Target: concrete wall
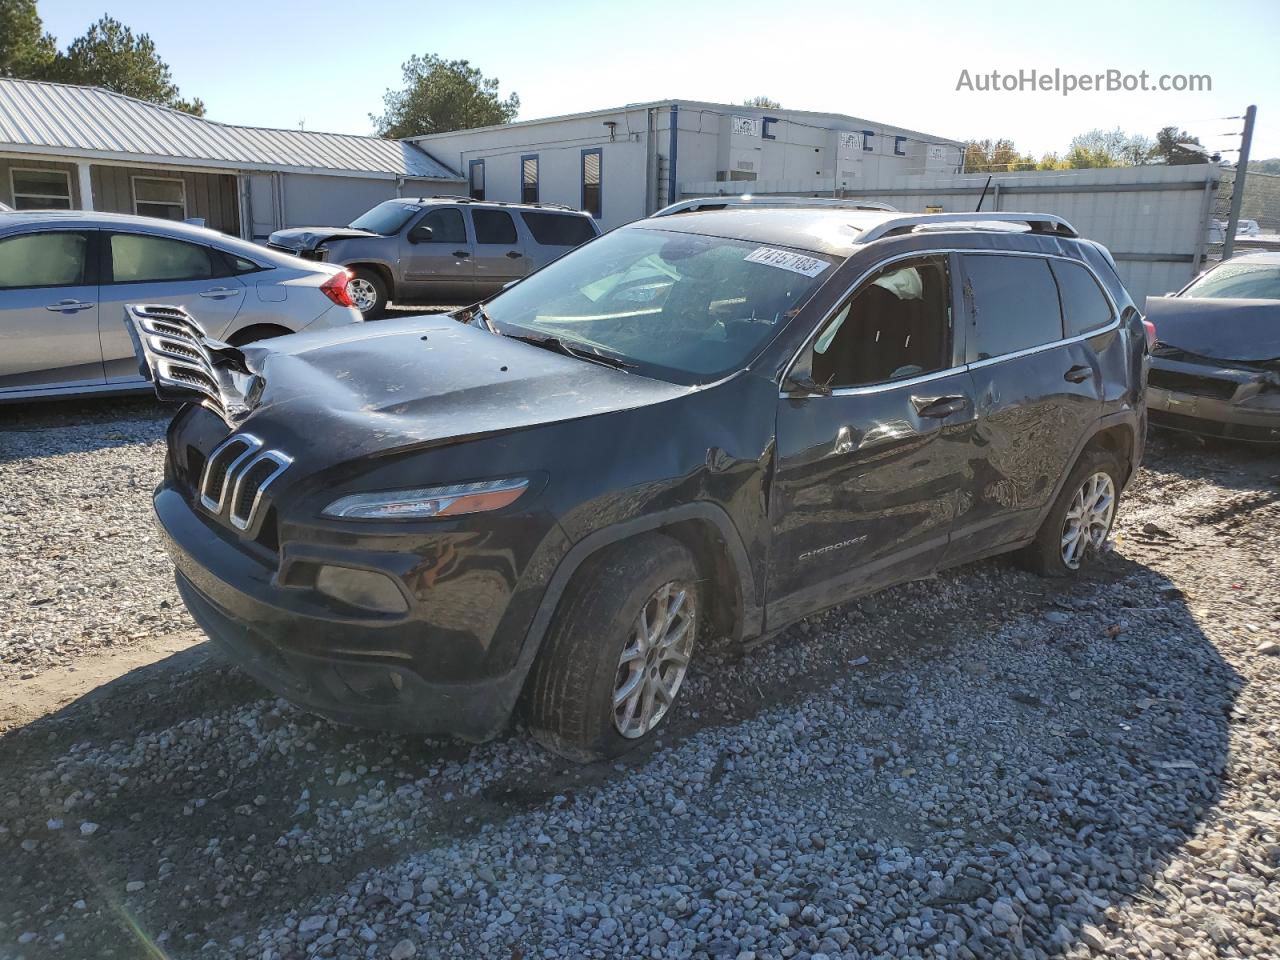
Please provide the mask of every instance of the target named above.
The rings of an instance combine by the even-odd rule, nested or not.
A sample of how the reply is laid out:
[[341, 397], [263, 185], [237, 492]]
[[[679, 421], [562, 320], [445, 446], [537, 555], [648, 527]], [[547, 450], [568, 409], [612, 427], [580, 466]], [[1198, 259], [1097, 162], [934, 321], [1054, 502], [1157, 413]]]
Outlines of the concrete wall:
[[239, 208], [236, 175], [201, 173], [161, 167], [133, 167], [93, 164], [90, 171], [94, 208], [99, 211], [131, 214], [135, 213], [132, 177], [141, 177], [180, 180], [185, 184], [186, 218], [204, 218], [208, 227], [234, 235], [239, 235]]
[[68, 173], [71, 187], [72, 208], [78, 208], [81, 204], [76, 164], [36, 159], [0, 157], [0, 201], [13, 206], [11, 170], [15, 168], [22, 169], [47, 169], [60, 170]]

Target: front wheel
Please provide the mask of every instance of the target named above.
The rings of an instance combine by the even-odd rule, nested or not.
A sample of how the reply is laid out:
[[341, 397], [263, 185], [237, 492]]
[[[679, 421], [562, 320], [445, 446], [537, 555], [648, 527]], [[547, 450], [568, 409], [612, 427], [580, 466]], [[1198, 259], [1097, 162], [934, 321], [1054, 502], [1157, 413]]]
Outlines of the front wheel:
[[1061, 577], [1073, 575], [1094, 561], [1101, 551], [1111, 530], [1122, 484], [1123, 471], [1120, 462], [1106, 451], [1089, 451], [1082, 456], [1073, 469], [1032, 544], [1020, 551], [1020, 558], [1029, 569], [1046, 576]]
[[615, 756], [650, 738], [671, 711], [687, 674], [699, 628], [701, 599], [696, 566], [688, 551], [675, 541], [659, 534], [611, 547], [587, 561], [571, 582], [533, 669], [526, 692], [526, 713], [533, 736], [553, 751], [574, 760], [586, 761]]

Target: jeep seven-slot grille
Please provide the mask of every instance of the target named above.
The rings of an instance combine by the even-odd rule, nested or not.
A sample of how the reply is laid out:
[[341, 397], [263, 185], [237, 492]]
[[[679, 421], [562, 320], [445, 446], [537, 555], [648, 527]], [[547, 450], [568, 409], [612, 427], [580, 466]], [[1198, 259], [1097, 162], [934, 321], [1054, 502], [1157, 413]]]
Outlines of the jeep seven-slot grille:
[[207, 511], [252, 537], [257, 537], [265, 490], [292, 462], [292, 458], [278, 450], [264, 449], [262, 440], [252, 434], [240, 433], [230, 437], [215, 448], [204, 463], [198, 491], [199, 504]]

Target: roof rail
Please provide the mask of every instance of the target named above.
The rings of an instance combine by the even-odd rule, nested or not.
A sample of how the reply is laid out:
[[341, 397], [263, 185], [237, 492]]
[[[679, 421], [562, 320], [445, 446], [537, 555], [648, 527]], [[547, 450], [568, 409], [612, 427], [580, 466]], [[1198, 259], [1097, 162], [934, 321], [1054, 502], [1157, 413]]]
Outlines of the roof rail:
[[446, 195], [433, 195], [415, 198], [400, 198], [404, 199], [416, 199], [420, 201], [442, 200], [466, 204], [480, 204], [504, 207], [523, 207], [553, 209], [578, 213], [583, 212], [568, 205], [550, 202], [536, 202], [530, 203], [501, 201], [479, 200], [463, 195]]
[[1064, 219], [1053, 214], [1004, 212], [996, 213], [956, 213], [910, 214], [889, 218], [869, 228], [858, 237], [858, 243], [869, 243], [886, 237], [908, 233], [918, 228], [936, 225], [945, 226], [979, 225], [985, 223], [1025, 223], [1033, 233], [1041, 233], [1074, 238], [1080, 236], [1072, 225]]
[[896, 207], [872, 201], [836, 198], [787, 196], [759, 196], [744, 194], [706, 197], [682, 200], [671, 204], [654, 213], [650, 217], [661, 217], [681, 213], [723, 209], [731, 207], [759, 207], [835, 208], [840, 209], [896, 212]]

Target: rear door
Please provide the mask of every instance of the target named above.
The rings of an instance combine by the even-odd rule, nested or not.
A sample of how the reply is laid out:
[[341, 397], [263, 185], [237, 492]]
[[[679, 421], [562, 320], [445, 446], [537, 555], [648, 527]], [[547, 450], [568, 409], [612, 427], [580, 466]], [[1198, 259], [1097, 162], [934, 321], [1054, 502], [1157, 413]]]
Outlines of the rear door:
[[1063, 333], [1062, 301], [1055, 271], [1075, 282], [1073, 262], [1040, 256], [1003, 253], [967, 253], [960, 256], [964, 277], [969, 367], [977, 400], [977, 441], [969, 485], [953, 541], [951, 559], [981, 554], [1033, 535], [1039, 519], [1085, 432], [1101, 415], [1100, 372], [1097, 356], [1086, 340]]
[[541, 211], [522, 211], [519, 215], [530, 235], [531, 242], [526, 245], [526, 254], [530, 261], [531, 270], [535, 270], [556, 259], [575, 247], [592, 239], [598, 235], [594, 222], [588, 217], [569, 213]]
[[158, 234], [103, 231], [103, 242], [100, 329], [104, 365], [107, 383], [124, 383], [141, 379], [131, 340], [125, 325], [125, 305], [141, 303], [169, 304], [184, 307], [210, 337], [222, 338], [243, 306], [248, 287], [233, 275], [221, 255], [205, 245]]
[[970, 377], [963, 367], [963, 343], [957, 339], [951, 258], [944, 254], [898, 258], [871, 275], [835, 310], [799, 356], [787, 382], [806, 377], [831, 389], [831, 396], [812, 392], [780, 398], [777, 419], [777, 468], [772, 501], [768, 617], [771, 627], [782, 625], [862, 591], [929, 573], [943, 558], [971, 456], [974, 408]]
[[428, 210], [399, 237], [401, 276], [392, 299], [408, 299], [440, 304], [470, 303], [475, 300], [473, 244], [461, 211], [455, 205]]
[[475, 242], [473, 250], [474, 276], [477, 297], [484, 297], [496, 292], [506, 284], [522, 277], [530, 271], [523, 243], [511, 213], [505, 210], [473, 207], [467, 210], [472, 223]]
[[0, 394], [22, 390], [88, 387], [105, 383], [98, 333], [99, 305], [95, 254], [96, 230], [38, 230], [0, 239]]

